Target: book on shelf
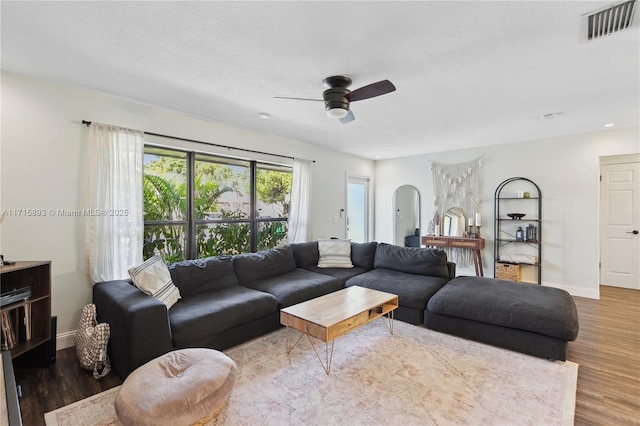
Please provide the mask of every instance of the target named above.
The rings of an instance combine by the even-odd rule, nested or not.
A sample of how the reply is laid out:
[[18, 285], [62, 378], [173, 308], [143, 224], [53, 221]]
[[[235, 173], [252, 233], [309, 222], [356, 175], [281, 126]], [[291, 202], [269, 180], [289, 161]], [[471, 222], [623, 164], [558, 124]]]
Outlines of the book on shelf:
[[23, 307], [24, 313], [23, 322], [24, 320], [23, 327], [24, 325], [25, 335], [24, 340], [28, 341], [29, 340], [31, 339], [31, 305], [30, 303], [26, 303]]
[[17, 309], [14, 314], [17, 322], [16, 326], [14, 330], [17, 334], [18, 341], [21, 342], [27, 341], [31, 339], [31, 306], [27, 303]]
[[10, 313], [7, 311], [2, 312], [1, 318], [2, 339], [1, 344], [2, 350], [7, 350], [11, 349], [15, 346], [16, 342], [16, 336], [15, 331], [13, 327], [13, 322]]
[[5, 320], [6, 312], [3, 312], [0, 317], [0, 349], [3, 350], [8, 350], [12, 348], [10, 346], [9, 348], [9, 343], [8, 328], [6, 327]]

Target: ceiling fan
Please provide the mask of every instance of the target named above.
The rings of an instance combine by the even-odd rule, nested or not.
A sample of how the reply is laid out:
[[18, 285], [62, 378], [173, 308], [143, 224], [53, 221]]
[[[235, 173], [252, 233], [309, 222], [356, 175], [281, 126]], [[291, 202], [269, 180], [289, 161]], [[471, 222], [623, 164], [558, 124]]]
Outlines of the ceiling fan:
[[348, 76], [331, 76], [323, 80], [323, 84], [328, 88], [323, 92], [323, 99], [317, 99], [286, 97], [275, 96], [278, 99], [285, 99], [315, 101], [324, 101], [328, 117], [337, 118], [344, 124], [352, 122], [355, 118], [350, 108], [351, 102], [367, 99], [382, 95], [395, 91], [396, 87], [388, 80], [384, 80], [373, 83], [351, 91], [347, 88], [351, 85], [352, 81]]

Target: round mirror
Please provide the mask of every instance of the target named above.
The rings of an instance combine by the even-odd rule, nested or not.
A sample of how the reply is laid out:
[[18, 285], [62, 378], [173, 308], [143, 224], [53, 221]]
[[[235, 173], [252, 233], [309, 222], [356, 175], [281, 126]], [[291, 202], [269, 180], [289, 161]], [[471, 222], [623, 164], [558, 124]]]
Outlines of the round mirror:
[[464, 235], [465, 227], [465, 218], [464, 213], [462, 209], [458, 207], [452, 207], [447, 210], [443, 217], [442, 236], [450, 236], [461, 237]]
[[[403, 185], [396, 189], [393, 196], [394, 238], [394, 244], [401, 246], [420, 247], [420, 242], [419, 230], [420, 226], [420, 198], [418, 190], [414, 187], [410, 185]], [[416, 228], [418, 231], [416, 235]]]

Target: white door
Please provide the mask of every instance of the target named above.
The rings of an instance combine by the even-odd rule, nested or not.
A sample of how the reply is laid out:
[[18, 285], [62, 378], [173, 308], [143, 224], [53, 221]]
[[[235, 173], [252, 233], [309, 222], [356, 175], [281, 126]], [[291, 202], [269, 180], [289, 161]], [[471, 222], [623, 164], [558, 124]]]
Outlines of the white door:
[[348, 176], [347, 181], [347, 219], [346, 223], [347, 229], [347, 237], [355, 242], [369, 242], [369, 178]]
[[626, 163], [622, 164], [604, 164], [601, 168], [600, 219], [600, 245], [601, 255], [600, 284], [635, 289], [640, 289], [640, 163]]

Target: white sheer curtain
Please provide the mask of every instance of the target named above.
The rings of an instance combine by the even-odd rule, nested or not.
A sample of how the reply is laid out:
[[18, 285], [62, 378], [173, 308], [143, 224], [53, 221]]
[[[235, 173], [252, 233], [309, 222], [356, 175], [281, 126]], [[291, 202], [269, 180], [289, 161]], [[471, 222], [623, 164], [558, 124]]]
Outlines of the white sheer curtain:
[[127, 269], [142, 263], [143, 215], [143, 132], [97, 123], [91, 123], [89, 132], [88, 153], [88, 192], [86, 232], [86, 256], [88, 276], [92, 283], [129, 277]]
[[295, 159], [293, 165], [293, 175], [289, 218], [288, 223], [288, 239], [289, 243], [307, 242], [309, 239], [309, 212], [310, 198], [311, 160]]

